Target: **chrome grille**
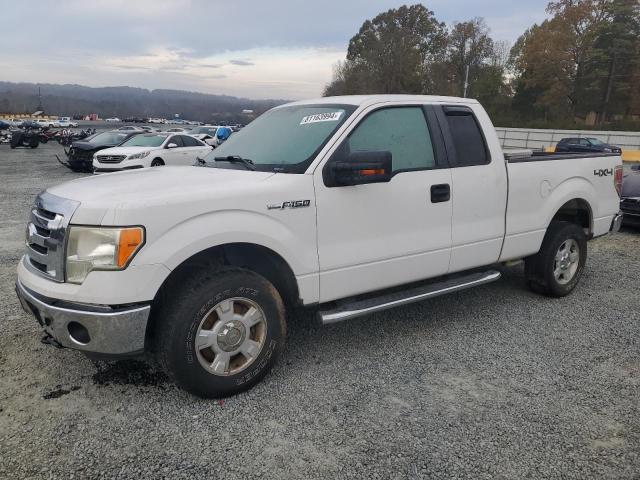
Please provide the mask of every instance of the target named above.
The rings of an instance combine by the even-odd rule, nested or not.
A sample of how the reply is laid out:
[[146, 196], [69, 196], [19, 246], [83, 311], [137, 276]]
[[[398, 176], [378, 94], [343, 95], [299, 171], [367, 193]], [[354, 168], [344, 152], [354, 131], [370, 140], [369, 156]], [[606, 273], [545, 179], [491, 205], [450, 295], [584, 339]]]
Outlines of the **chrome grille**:
[[120, 163], [127, 157], [124, 155], [97, 155], [96, 157], [99, 163]]
[[34, 206], [31, 211], [30, 221], [27, 227], [25, 265], [32, 271], [47, 278], [60, 282], [64, 281], [65, 246], [66, 242], [66, 231], [71, 217], [79, 205], [78, 202], [61, 198], [44, 191], [37, 198]]

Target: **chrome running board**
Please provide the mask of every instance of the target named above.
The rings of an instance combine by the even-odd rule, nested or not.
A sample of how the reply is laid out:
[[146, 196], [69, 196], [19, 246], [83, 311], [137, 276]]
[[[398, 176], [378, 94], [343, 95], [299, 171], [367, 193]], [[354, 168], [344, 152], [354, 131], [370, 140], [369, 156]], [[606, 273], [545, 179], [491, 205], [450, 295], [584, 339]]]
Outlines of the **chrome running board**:
[[324, 325], [334, 323], [370, 314], [392, 308], [420, 301], [449, 293], [463, 290], [495, 281], [501, 277], [501, 273], [493, 270], [478, 272], [441, 281], [424, 286], [415, 287], [408, 290], [384, 294], [377, 297], [346, 303], [332, 310], [318, 311], [319, 321]]

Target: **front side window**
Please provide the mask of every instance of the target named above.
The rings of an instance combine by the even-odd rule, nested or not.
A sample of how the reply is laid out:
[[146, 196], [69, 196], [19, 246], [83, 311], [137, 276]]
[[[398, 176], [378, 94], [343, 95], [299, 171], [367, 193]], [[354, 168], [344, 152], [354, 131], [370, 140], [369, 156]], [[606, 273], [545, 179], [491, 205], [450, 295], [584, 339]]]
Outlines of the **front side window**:
[[341, 147], [343, 154], [360, 151], [389, 151], [392, 155], [392, 166], [393, 172], [433, 168], [435, 164], [435, 155], [428, 126], [423, 110], [420, 106], [410, 107], [396, 107], [380, 109], [368, 115], [355, 129]]
[[215, 157], [237, 156], [252, 160], [257, 170], [274, 170], [291, 173], [303, 173], [329, 139], [353, 112], [356, 107], [351, 105], [294, 105], [275, 108], [262, 115], [238, 132], [233, 134], [221, 145], [204, 158], [210, 164], [215, 164]]
[[182, 142], [181, 136], [177, 135], [174, 135], [168, 140], [167, 145], [172, 143], [177, 145], [177, 147], [183, 147], [184, 145], [183, 140]]

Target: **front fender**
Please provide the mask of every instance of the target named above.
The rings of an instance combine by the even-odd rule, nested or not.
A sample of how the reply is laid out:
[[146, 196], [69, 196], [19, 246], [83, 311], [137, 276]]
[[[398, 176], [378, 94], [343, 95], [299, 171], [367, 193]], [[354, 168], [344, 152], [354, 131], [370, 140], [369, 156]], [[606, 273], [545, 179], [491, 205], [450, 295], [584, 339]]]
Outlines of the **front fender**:
[[[193, 255], [213, 247], [233, 243], [250, 243], [268, 248], [280, 255], [288, 264], [296, 276], [317, 272], [318, 266], [313, 211], [309, 209], [287, 217], [288, 222], [258, 212], [242, 210], [230, 210], [210, 212], [195, 216], [173, 226], [156, 238], [151, 238], [134, 261], [135, 264], [145, 264], [162, 263], [171, 271]], [[305, 222], [296, 221], [292, 217], [307, 217]]]

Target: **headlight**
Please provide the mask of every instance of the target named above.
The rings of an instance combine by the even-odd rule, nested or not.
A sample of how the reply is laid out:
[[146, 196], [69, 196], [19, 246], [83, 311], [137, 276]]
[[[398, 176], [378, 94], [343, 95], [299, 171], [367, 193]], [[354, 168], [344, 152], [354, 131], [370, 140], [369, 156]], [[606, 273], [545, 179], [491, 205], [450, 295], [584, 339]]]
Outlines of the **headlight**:
[[152, 152], [148, 151], [144, 151], [146, 152], [142, 152], [128, 156], [126, 160], [141, 159], [146, 157]]
[[609, 153], [613, 152], [612, 151], [612, 149], [610, 148], [605, 147], [604, 149], [603, 147], [603, 151]]
[[67, 248], [66, 267], [66, 278], [68, 282], [81, 284], [91, 270], [121, 270], [125, 268], [144, 243], [144, 229], [140, 227], [117, 228], [113, 227], [86, 227], [72, 226], [70, 230]]

